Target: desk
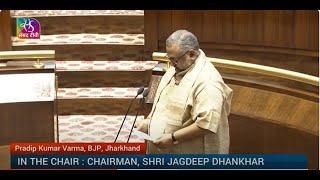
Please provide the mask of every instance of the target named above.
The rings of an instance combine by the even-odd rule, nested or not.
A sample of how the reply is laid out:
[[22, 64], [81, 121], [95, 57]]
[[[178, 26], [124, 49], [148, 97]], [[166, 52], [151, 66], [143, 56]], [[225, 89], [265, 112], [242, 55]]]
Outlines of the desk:
[[46, 63], [45, 69], [37, 69], [27, 66], [19, 67], [9, 66], [0, 68], [0, 81], [1, 85], [0, 92], [0, 145], [8, 145], [15, 142], [55, 142], [55, 137], [54, 128], [57, 124], [56, 117], [56, 103], [55, 66], [54, 62]]

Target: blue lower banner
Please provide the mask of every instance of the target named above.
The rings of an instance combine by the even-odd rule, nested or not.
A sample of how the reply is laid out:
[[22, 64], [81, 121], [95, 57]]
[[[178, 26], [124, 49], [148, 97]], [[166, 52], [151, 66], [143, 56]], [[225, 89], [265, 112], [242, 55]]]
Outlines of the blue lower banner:
[[267, 155], [251, 154], [181, 154], [164, 154], [134, 155], [51, 155], [11, 155], [11, 168], [14, 169], [307, 169], [307, 159], [306, 155], [278, 154]]

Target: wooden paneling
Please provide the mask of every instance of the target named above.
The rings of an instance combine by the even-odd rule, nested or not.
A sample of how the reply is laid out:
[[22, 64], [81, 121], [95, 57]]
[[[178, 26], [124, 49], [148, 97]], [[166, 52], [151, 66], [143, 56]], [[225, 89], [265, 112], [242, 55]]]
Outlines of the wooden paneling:
[[172, 20], [172, 25], [171, 30], [173, 31], [177, 29], [186, 29], [188, 27], [187, 20], [187, 15], [188, 15], [185, 10], [175, 10], [177, 11], [172, 11], [171, 22]]
[[[158, 14], [158, 29], [159, 27], [158, 34], [158, 40], [165, 40], [172, 32], [173, 27], [172, 16], [172, 12], [168, 10], [159, 10], [157, 14]], [[147, 30], [146, 28], [145, 30], [146, 32], [145, 32], [147, 36], [147, 33], [150, 34], [155, 33], [157, 32], [147, 32]], [[145, 14], [146, 17], [149, 14]], [[149, 11], [145, 11], [146, 13]], [[148, 23], [150, 22], [146, 22], [144, 23]]]
[[274, 10], [272, 11], [265, 11], [264, 14], [264, 18], [263, 22], [264, 27], [264, 31], [263, 35], [264, 43], [265, 46], [278, 46], [276, 45], [280, 42], [279, 39], [279, 25], [278, 27], [279, 21], [279, 11]]
[[[233, 19], [233, 11], [229, 11], [223, 10], [225, 11], [219, 11], [219, 15], [218, 20], [219, 24], [218, 25], [220, 35], [220, 42], [225, 43], [229, 43], [233, 42], [233, 30], [234, 26]], [[208, 42], [211, 42], [211, 40], [208, 40]], [[208, 33], [206, 32], [205, 32], [203, 33]]]
[[[231, 88], [233, 89], [234, 93], [231, 106], [231, 113], [229, 116], [230, 138], [230, 153], [249, 153], [258, 154], [263, 153], [306, 154], [308, 159], [308, 168], [314, 169], [318, 169], [319, 159], [319, 145], [318, 141], [319, 135], [319, 106], [318, 101], [309, 101], [308, 99], [300, 98], [280, 93], [245, 86], [245, 84], [237, 85], [226, 81]], [[148, 104], [145, 109], [145, 116], [147, 116], [151, 109], [151, 104]], [[155, 81], [155, 85], [159, 84]]]
[[202, 27], [203, 21], [203, 15], [202, 11], [196, 10], [190, 10], [186, 12], [187, 14], [185, 15], [187, 19], [186, 22], [186, 29], [187, 29], [195, 34], [199, 34], [199, 36], [197, 38], [201, 40], [202, 38], [203, 40], [203, 25]]
[[[55, 126], [55, 118], [56, 112], [55, 101], [43, 101], [39, 102], [27, 102], [5, 103], [0, 103], [0, 145], [7, 145], [11, 143], [18, 142], [55, 142], [54, 134]], [[41, 73], [55, 73], [55, 69], [49, 67], [44, 69], [36, 69], [33, 67], [16, 67], [5, 67], [0, 69], [0, 74], [18, 74]]]
[[145, 54], [147, 55], [148, 59], [151, 58], [152, 51], [155, 49], [158, 49], [158, 18], [157, 11], [146, 11], [145, 14], [144, 18], [145, 25], [144, 23], [145, 35]]
[[250, 153], [257, 154], [255, 153], [286, 154], [306, 154], [308, 161], [308, 169], [319, 169], [319, 150], [318, 141], [319, 136], [310, 134], [296, 129], [284, 126], [280, 126], [274, 123], [268, 122], [262, 120], [234, 114], [229, 115], [230, 137], [230, 153], [240, 154], [243, 153]]
[[10, 150], [8, 145], [4, 146], [0, 146], [0, 169], [9, 169], [10, 167]]
[[249, 39], [251, 36], [251, 34], [249, 34], [249, 27], [251, 24], [252, 18], [252, 14], [251, 14], [246, 11], [240, 10], [238, 10], [233, 12], [233, 41], [237, 44], [247, 44], [249, 43]]
[[208, 31], [208, 33], [204, 33], [202, 34], [202, 38], [200, 39], [199, 40], [203, 42], [206, 42], [207, 40], [214, 39], [218, 40], [220, 36], [219, 35], [219, 28], [218, 23], [219, 17], [218, 19], [219, 13], [218, 11], [208, 11], [208, 12], [203, 14], [203, 19], [202, 30], [204, 31]]
[[[276, 67], [288, 69], [317, 76], [319, 72], [318, 68], [319, 44], [319, 30], [318, 11], [286, 10], [208, 10], [198, 11], [190, 10], [180, 10], [150, 11], [146, 10], [144, 15], [152, 14], [152, 21], [144, 22], [155, 28], [150, 27], [145, 31], [146, 47], [149, 53], [153, 51], [166, 51], [164, 46], [166, 38], [174, 31], [180, 29], [186, 29], [194, 33], [198, 38], [200, 43], [200, 47], [205, 50], [205, 54], [218, 58], [230, 57], [234, 60], [239, 60], [249, 62], [253, 61], [248, 59], [254, 59], [255, 63], [265, 65], [270, 65]], [[157, 19], [153, 16], [158, 16], [157, 23], [153, 22]], [[152, 45], [148, 45], [148, 41], [150, 41]], [[268, 58], [272, 56], [272, 61]], [[151, 30], [156, 28], [159, 30]], [[145, 17], [146, 21], [149, 18]]]
[[262, 46], [264, 45], [263, 38], [264, 31], [263, 16], [263, 11], [250, 11], [251, 15], [251, 21], [248, 28], [250, 33], [249, 36], [250, 44], [254, 43], [260, 46], [262, 45]]
[[[59, 77], [59, 88], [66, 88], [89, 87], [135, 87], [148, 86], [149, 79], [151, 75], [151, 71], [133, 71], [135, 72], [129, 71], [91, 71], [90, 73], [87, 71], [61, 71], [56, 73]], [[116, 76], [116, 81], [115, 79]]]
[[313, 11], [315, 12], [308, 12], [310, 13], [309, 20], [309, 30], [310, 38], [309, 45], [310, 49], [314, 50], [315, 49], [319, 50], [319, 23], [315, 23], [315, 22], [319, 22], [319, 12], [317, 11]]
[[[319, 72], [319, 19], [317, 11], [284, 10], [249, 10], [233, 11], [229, 10], [179, 11], [157, 11], [158, 20], [157, 43], [153, 51], [165, 52], [165, 39], [174, 31], [180, 29], [187, 29], [194, 33], [198, 38], [201, 48], [208, 57], [236, 60], [286, 69], [318, 76]], [[291, 153], [308, 154], [308, 168], [318, 169], [319, 159], [319, 104], [317, 98], [318, 91], [316, 87], [302, 86], [294, 82], [284, 81], [271, 77], [267, 78], [253, 74], [245, 74], [230, 70], [219, 69], [220, 73], [240, 79], [226, 81], [234, 91], [231, 110], [232, 113], [229, 117], [231, 142], [230, 147], [230, 153]], [[286, 87], [286, 91], [278, 91], [271, 88], [266, 88], [270, 84]], [[261, 82], [265, 86], [258, 87], [251, 82]], [[253, 81], [235, 83], [244, 79]], [[147, 36], [153, 32], [145, 32]]]
[[[59, 108], [58, 106], [59, 115], [95, 115], [99, 114], [101, 115], [105, 114], [110, 115], [124, 115], [126, 112], [128, 106], [129, 106], [131, 99], [129, 98], [87, 98], [85, 99], [60, 99], [58, 100]], [[133, 104], [132, 107], [128, 113], [128, 114], [133, 115], [135, 115], [139, 107], [139, 99], [135, 99]]]
[[308, 49], [308, 44], [306, 38], [308, 32], [308, 28], [307, 26], [308, 20], [306, 16], [306, 12], [304, 11], [299, 11], [295, 12], [295, 27], [294, 25], [295, 33], [295, 48], [302, 49], [300, 48]]
[[54, 142], [54, 102], [28, 102], [26, 103], [10, 103], [0, 104], [0, 118], [1, 122], [0, 131], [0, 145], [7, 145], [14, 142]]
[[0, 51], [12, 50], [11, 49], [11, 22], [10, 11], [8, 10], [2, 10], [0, 13], [0, 26], [1, 24], [0, 33]]
[[234, 114], [240, 115], [248, 117], [255, 119], [261, 119], [266, 121], [275, 123], [281, 126], [285, 126], [294, 128], [300, 131], [303, 131], [314, 135], [318, 135], [319, 131], [319, 106], [318, 102], [314, 102], [291, 96], [274, 92], [258, 89], [236, 85], [230, 84], [230, 86], [234, 92], [231, 111]]
[[294, 11], [290, 10], [279, 11], [279, 20], [278, 18], [279, 26], [279, 46], [283, 47], [287, 47], [294, 48], [294, 31], [293, 33], [295, 20], [294, 17]]

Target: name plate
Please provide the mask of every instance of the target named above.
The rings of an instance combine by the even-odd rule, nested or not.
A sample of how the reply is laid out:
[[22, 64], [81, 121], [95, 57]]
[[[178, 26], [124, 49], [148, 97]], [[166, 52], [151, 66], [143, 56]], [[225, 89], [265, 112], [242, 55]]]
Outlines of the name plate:
[[10, 74], [0, 75], [0, 103], [29, 102], [50, 101], [54, 101], [55, 95], [55, 73], [31, 73], [29, 74]]

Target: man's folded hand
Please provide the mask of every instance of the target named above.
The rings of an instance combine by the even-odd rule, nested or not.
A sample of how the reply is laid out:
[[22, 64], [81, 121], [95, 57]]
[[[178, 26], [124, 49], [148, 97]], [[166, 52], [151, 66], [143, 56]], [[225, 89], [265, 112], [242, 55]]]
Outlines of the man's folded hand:
[[136, 128], [138, 129], [136, 130], [146, 133], [148, 133], [148, 129], [149, 121], [146, 119], [143, 120], [138, 122], [136, 122], [135, 127]]

